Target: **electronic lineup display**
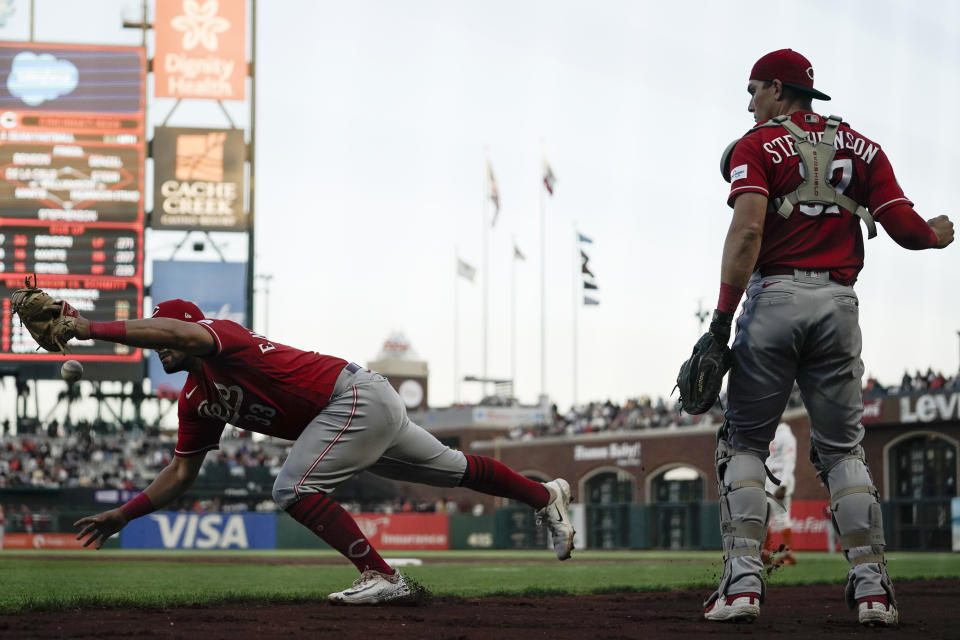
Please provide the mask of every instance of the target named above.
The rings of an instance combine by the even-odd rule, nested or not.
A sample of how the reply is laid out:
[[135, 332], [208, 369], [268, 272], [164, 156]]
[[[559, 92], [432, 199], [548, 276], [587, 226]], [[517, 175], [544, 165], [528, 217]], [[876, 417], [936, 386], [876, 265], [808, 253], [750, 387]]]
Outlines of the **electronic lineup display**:
[[[93, 321], [140, 318], [144, 293], [144, 178], [146, 149], [144, 118], [146, 60], [143, 48], [25, 43], [0, 43], [0, 369], [8, 364], [33, 377], [56, 377], [65, 356], [40, 350], [12, 312], [9, 295], [24, 284], [26, 276], [36, 274], [39, 286], [57, 298], [66, 300]], [[105, 342], [71, 342], [72, 359], [99, 365], [85, 367], [88, 379], [122, 379], [143, 376], [141, 350]]]

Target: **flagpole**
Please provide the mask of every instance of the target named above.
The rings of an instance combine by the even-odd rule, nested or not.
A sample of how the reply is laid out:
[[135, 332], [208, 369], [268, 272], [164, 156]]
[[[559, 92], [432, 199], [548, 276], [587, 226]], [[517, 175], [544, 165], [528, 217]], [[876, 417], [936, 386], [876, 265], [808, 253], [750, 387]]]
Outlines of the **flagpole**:
[[[487, 214], [488, 208], [487, 201], [489, 193], [485, 195], [482, 201], [481, 216], [483, 231], [483, 238], [482, 249], [483, 253], [482, 262], [483, 275], [482, 310], [482, 375], [485, 381], [481, 383], [481, 399], [487, 395], [488, 361], [488, 301], [489, 279], [489, 258], [488, 254], [489, 232], [487, 221]], [[489, 174], [489, 160], [486, 158], [486, 169]], [[486, 190], [491, 189], [488, 184]]]
[[513, 236], [513, 254], [511, 262], [511, 341], [510, 372], [511, 384], [513, 391], [513, 396], [516, 397], [516, 276], [517, 248], [515, 236]]
[[578, 333], [578, 297], [579, 291], [578, 282], [581, 276], [577, 267], [579, 263], [579, 236], [576, 227], [576, 221], [574, 221], [574, 242], [573, 246], [575, 258], [574, 263], [573, 304], [573, 406], [574, 410], [577, 405], [578, 397]]
[[455, 282], [454, 293], [454, 342], [453, 346], [454, 362], [453, 368], [454, 380], [454, 404], [460, 404], [460, 398], [459, 361], [459, 295], [460, 265], [459, 251], [455, 248], [455, 261], [454, 278]]
[[[544, 188], [540, 188], [540, 250], [541, 264], [540, 285], [541, 307], [541, 385], [540, 393], [541, 401], [546, 395], [546, 343], [545, 332], [546, 318], [545, 295], [545, 266], [546, 262], [545, 257], [546, 244], [545, 237], [545, 199]], [[543, 154], [543, 142], [541, 139], [541, 150]]]

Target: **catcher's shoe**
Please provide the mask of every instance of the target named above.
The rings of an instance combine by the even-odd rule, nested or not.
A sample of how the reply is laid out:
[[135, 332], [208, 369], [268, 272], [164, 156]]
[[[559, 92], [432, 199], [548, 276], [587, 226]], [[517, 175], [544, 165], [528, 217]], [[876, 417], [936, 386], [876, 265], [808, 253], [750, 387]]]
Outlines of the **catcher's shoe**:
[[410, 596], [411, 592], [402, 575], [398, 571], [392, 575], [384, 574], [374, 570], [368, 570], [363, 572], [350, 588], [329, 595], [328, 600], [334, 604], [361, 605], [375, 605], [397, 600]]
[[886, 596], [868, 596], [857, 600], [859, 621], [862, 625], [871, 627], [890, 626], [894, 626], [898, 624], [898, 612], [895, 606], [890, 604]]
[[738, 594], [722, 595], [705, 610], [704, 619], [711, 621], [736, 622], [744, 622], [751, 623], [759, 617], [760, 609], [760, 596], [756, 593], [742, 593]]
[[559, 478], [543, 484], [550, 494], [550, 502], [544, 507], [536, 512], [536, 522], [540, 527], [545, 521], [551, 534], [552, 542], [558, 559], [563, 560], [569, 559], [574, 548], [574, 541], [575, 531], [569, 518], [568, 509], [572, 498], [569, 484], [566, 480]]

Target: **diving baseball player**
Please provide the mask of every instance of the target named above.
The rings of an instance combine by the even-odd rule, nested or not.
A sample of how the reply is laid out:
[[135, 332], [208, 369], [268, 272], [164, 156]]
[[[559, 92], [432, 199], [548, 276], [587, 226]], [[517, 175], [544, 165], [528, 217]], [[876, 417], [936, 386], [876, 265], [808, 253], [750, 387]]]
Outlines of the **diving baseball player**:
[[361, 575], [353, 586], [328, 596], [334, 604], [379, 604], [411, 594], [404, 578], [384, 561], [345, 510], [331, 496], [338, 485], [364, 469], [389, 478], [447, 487], [459, 486], [524, 502], [538, 510], [538, 520], [548, 525], [558, 559], [570, 558], [575, 532], [569, 520], [570, 489], [566, 480], [558, 479], [543, 484], [524, 478], [495, 459], [453, 451], [408, 419], [403, 402], [383, 376], [342, 359], [282, 345], [228, 320], [207, 320], [197, 306], [179, 299], [159, 303], [150, 319], [92, 323], [78, 314], [63, 322], [69, 329], [57, 335], [63, 345], [71, 338], [96, 339], [155, 349], [167, 373], [184, 370], [189, 374], [179, 397], [179, 430], [174, 459], [143, 492], [122, 507], [80, 519], [78, 538], [98, 548], [132, 518], [143, 516], [173, 501], [191, 486], [208, 451], [217, 448], [225, 423], [294, 442], [272, 490], [276, 504], [355, 564]]
[[857, 295], [853, 287], [865, 259], [861, 224], [872, 238], [877, 221], [901, 247], [915, 250], [947, 247], [954, 239], [953, 223], [944, 215], [925, 222], [904, 196], [882, 147], [835, 116], [824, 117], [812, 110], [811, 99], [830, 99], [815, 88], [812, 64], [797, 52], [784, 48], [761, 57], [753, 67], [748, 80], [749, 106], [757, 125], [727, 149], [722, 167], [731, 186], [728, 201], [734, 211], [723, 249], [719, 300], [709, 332], [726, 346], [734, 313], [745, 290], [747, 295], [734, 338], [725, 420], [719, 436], [716, 460], [725, 567], [718, 588], [705, 603], [706, 620], [755, 620], [765, 593], [761, 557], [768, 517], [764, 488], [768, 447], [796, 380], [811, 422], [811, 457], [819, 476], [829, 490], [833, 522], [849, 565], [846, 599], [864, 625], [892, 625], [898, 622], [897, 602], [884, 562], [885, 545], [879, 499], [862, 451], [861, 338]]

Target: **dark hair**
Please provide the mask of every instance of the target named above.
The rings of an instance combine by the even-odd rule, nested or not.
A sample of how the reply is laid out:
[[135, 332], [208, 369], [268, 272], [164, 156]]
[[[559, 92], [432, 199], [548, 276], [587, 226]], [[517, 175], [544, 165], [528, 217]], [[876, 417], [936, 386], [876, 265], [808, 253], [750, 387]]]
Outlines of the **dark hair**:
[[[781, 100], [786, 101], [788, 104], [797, 103], [805, 110], [812, 110], [812, 96], [808, 93], [799, 89], [782, 84], [782, 95]], [[766, 79], [763, 83], [763, 88], [769, 88], [774, 82]]]

